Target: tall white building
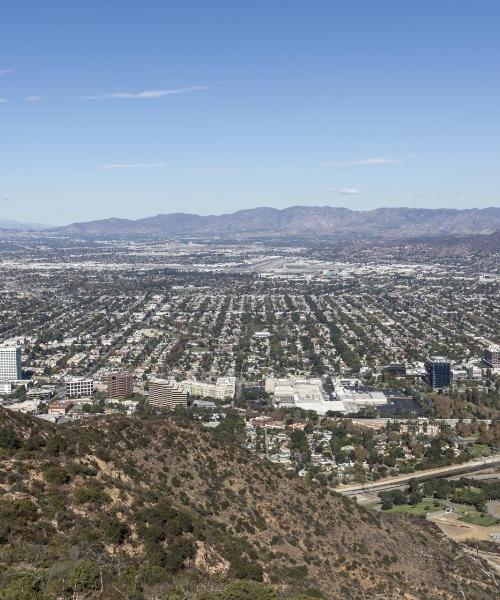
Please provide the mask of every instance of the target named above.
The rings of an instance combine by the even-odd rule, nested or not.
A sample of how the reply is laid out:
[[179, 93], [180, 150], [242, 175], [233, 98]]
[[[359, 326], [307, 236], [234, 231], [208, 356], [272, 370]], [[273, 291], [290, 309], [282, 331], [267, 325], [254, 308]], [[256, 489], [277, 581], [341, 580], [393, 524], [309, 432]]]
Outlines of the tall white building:
[[22, 379], [21, 358], [21, 347], [17, 345], [0, 345], [0, 381], [14, 381]]

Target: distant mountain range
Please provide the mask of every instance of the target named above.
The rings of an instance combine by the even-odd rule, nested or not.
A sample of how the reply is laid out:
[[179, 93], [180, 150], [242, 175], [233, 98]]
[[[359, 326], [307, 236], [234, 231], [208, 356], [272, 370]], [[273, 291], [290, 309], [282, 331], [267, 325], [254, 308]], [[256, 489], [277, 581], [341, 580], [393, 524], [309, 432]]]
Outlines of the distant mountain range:
[[355, 211], [340, 207], [295, 206], [281, 210], [267, 207], [242, 210], [230, 214], [203, 216], [183, 213], [161, 214], [151, 217], [134, 220], [112, 218], [73, 224], [52, 230], [53, 233], [70, 236], [134, 238], [141, 237], [188, 237], [192, 236], [248, 238], [263, 237], [269, 238], [298, 237], [312, 238], [316, 237], [395, 238], [453, 235], [490, 234], [500, 230], [500, 207], [477, 209], [462, 209], [381, 208], [369, 211]]
[[35, 231], [40, 231], [48, 228], [50, 226], [36, 223], [27, 223], [14, 220], [4, 219], [0, 219], [0, 229], [14, 230]]

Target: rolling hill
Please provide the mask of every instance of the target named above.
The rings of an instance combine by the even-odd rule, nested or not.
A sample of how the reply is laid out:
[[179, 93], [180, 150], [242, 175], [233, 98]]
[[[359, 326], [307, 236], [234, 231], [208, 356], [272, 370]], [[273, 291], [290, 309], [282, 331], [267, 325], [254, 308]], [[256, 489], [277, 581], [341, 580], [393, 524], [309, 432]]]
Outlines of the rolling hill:
[[401, 516], [372, 513], [322, 486], [303, 480], [235, 445], [231, 424], [211, 433], [181, 417], [138, 418], [111, 416], [57, 427], [0, 408], [0, 600], [91, 599], [127, 599], [271, 600], [275, 598], [342, 600], [392, 599], [421, 600], [489, 600], [499, 592], [486, 564], [463, 553], [461, 547], [444, 539], [432, 524]]

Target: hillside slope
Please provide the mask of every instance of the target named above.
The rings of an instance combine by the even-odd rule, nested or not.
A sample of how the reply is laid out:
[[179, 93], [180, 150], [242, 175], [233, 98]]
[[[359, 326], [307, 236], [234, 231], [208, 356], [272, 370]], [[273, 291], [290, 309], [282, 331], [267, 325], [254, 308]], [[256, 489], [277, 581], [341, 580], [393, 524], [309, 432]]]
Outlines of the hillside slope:
[[[444, 540], [433, 525], [398, 516], [371, 514], [350, 501], [317, 485], [286, 474], [282, 468], [266, 462], [186, 420], [170, 418], [142, 419], [116, 416], [57, 427], [0, 409], [0, 599], [94, 598], [113, 599], [170, 598], [195, 598], [186, 590], [210, 588], [232, 579], [249, 579], [271, 584], [285, 597], [298, 592], [331, 600], [404, 599], [454, 599], [483, 600], [495, 598], [498, 590], [486, 567], [464, 555], [459, 546]], [[178, 595], [165, 595], [175, 587], [184, 590]], [[203, 591], [201, 598], [220, 598]]]
[[202, 216], [182, 213], [165, 214], [134, 220], [114, 218], [73, 224], [53, 230], [55, 234], [72, 236], [107, 237], [118, 237], [125, 238], [156, 236], [287, 237], [302, 237], [331, 236], [369, 238], [379, 237], [388, 238], [399, 238], [417, 236], [488, 234], [500, 231], [500, 208], [470, 209], [459, 210], [451, 209], [426, 209], [395, 207], [383, 208], [367, 211], [354, 211], [342, 207], [320, 206], [293, 206], [282, 210], [266, 207], [238, 211], [230, 214]]

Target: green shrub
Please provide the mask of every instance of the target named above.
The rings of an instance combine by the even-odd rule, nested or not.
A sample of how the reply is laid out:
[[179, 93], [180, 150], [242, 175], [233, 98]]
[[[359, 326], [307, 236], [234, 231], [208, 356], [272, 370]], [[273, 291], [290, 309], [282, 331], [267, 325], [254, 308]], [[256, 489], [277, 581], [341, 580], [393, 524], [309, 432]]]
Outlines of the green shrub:
[[139, 574], [139, 580], [143, 583], [149, 585], [156, 585], [166, 580], [167, 574], [164, 569], [158, 566], [148, 566], [143, 568], [142, 568]]
[[36, 450], [44, 446], [45, 446], [45, 440], [41, 435], [37, 434], [33, 435], [31, 435], [25, 442], [24, 446], [26, 449], [31, 451]]
[[110, 515], [102, 518], [99, 524], [99, 527], [102, 533], [103, 538], [105, 542], [116, 545], [121, 543], [125, 540], [129, 533], [129, 528], [114, 515]]
[[87, 591], [98, 588], [100, 580], [100, 569], [98, 563], [92, 560], [79, 560], [71, 571], [68, 578], [68, 584], [71, 590], [75, 592]]
[[46, 467], [43, 471], [43, 475], [44, 479], [47, 483], [52, 484], [57, 486], [65, 484], [69, 481], [69, 477], [68, 473], [65, 468], [54, 465]]
[[61, 452], [64, 452], [67, 448], [67, 444], [65, 439], [58, 435], [53, 435], [47, 439], [46, 444], [46, 449], [49, 454], [53, 455], [57, 455]]
[[146, 537], [151, 540], [158, 541], [166, 538], [169, 536], [175, 537], [185, 533], [189, 533], [193, 531], [194, 525], [191, 515], [185, 511], [179, 510], [167, 504], [161, 504], [143, 511], [141, 521], [147, 524], [148, 526], [145, 532]]
[[263, 581], [263, 569], [258, 563], [251, 562], [242, 556], [238, 555], [233, 557], [230, 561], [231, 569], [231, 574], [238, 579], [250, 579], [256, 581]]
[[17, 574], [7, 579], [7, 582], [2, 582], [0, 590], [0, 600], [49, 600], [49, 597], [42, 590], [42, 578], [35, 573], [25, 573], [21, 574]]
[[17, 501], [12, 501], [0, 500], [0, 543], [7, 543], [10, 533], [16, 531], [25, 534], [29, 533], [30, 524], [38, 520], [40, 515], [37, 506], [30, 500], [25, 498]]
[[271, 587], [260, 584], [253, 581], [238, 581], [230, 584], [223, 590], [219, 592], [210, 592], [201, 596], [201, 600], [277, 600], [278, 597], [276, 591]]
[[318, 592], [309, 592], [309, 594], [303, 594], [295, 595], [289, 598], [286, 599], [288, 600], [318, 600], [318, 598], [323, 598], [323, 596]]
[[303, 580], [307, 575], [308, 569], [306, 565], [300, 565], [296, 566], [291, 566], [286, 568], [287, 577], [295, 581], [299, 580]]
[[100, 505], [104, 503], [108, 498], [107, 494], [101, 489], [101, 487], [95, 484], [87, 484], [87, 485], [76, 488], [73, 493], [75, 501], [79, 504], [91, 504]]
[[12, 450], [17, 449], [21, 446], [20, 441], [15, 432], [13, 428], [9, 427], [0, 427], [0, 448], [5, 449]]
[[166, 552], [165, 555], [164, 567], [168, 572], [173, 573], [180, 571], [183, 567], [186, 560], [193, 557], [195, 553], [195, 549], [193, 543], [185, 538], [177, 538], [170, 546]]

